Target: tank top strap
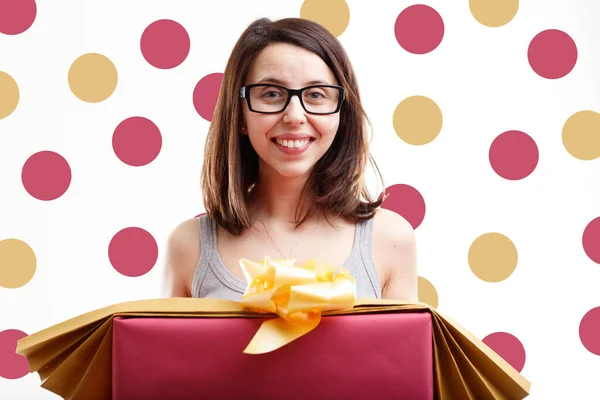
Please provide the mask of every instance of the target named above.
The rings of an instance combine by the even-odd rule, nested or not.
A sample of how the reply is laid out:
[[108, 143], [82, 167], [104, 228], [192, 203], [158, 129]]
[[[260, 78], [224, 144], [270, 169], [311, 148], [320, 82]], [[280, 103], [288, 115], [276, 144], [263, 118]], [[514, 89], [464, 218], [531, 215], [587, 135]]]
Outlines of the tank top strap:
[[214, 226], [213, 227], [214, 221], [206, 213], [198, 218], [199, 222], [200, 244], [201, 253], [197, 265], [192, 282], [192, 297], [198, 297], [200, 283], [203, 281], [209, 268], [211, 259], [216, 251], [216, 238]]
[[207, 259], [212, 256], [215, 250], [217, 245], [216, 230], [214, 225], [215, 223], [213, 219], [208, 216], [208, 214], [205, 214], [199, 217], [200, 240], [201, 242], [201, 257], [206, 254]]
[[373, 261], [372, 252], [372, 244], [373, 222], [373, 218], [368, 220], [357, 223], [358, 237], [359, 238], [358, 242], [359, 250], [363, 257], [367, 257], [369, 261]]
[[373, 224], [374, 218], [357, 223], [356, 225], [358, 241], [358, 252], [362, 262], [358, 263], [360, 265], [364, 267], [374, 290], [379, 295], [376, 297], [380, 297], [381, 291], [381, 284], [377, 270], [373, 254]]

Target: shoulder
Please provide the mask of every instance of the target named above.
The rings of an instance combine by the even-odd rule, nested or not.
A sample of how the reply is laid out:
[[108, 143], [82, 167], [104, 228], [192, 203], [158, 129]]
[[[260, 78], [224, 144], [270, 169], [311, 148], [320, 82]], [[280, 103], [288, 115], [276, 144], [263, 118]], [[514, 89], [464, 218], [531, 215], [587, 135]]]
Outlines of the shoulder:
[[196, 250], [199, 254], [200, 248], [200, 240], [199, 217], [195, 217], [186, 220], [178, 224], [169, 234], [167, 242], [168, 250], [172, 250], [176, 255], [192, 255]]
[[390, 210], [379, 208], [373, 218], [373, 240], [393, 247], [404, 246], [411, 246], [415, 240], [414, 230], [408, 221], [400, 215]]
[[164, 276], [163, 289], [165, 293], [168, 297], [189, 297], [191, 292], [191, 284], [197, 263], [200, 257], [201, 251], [199, 224], [199, 217], [188, 219], [178, 224], [169, 234], [166, 243], [166, 255]]
[[378, 209], [373, 219], [373, 254], [381, 275], [383, 297], [407, 300], [416, 300], [416, 287], [417, 283], [416, 266], [416, 240], [413, 228], [405, 218], [395, 212], [385, 209]]

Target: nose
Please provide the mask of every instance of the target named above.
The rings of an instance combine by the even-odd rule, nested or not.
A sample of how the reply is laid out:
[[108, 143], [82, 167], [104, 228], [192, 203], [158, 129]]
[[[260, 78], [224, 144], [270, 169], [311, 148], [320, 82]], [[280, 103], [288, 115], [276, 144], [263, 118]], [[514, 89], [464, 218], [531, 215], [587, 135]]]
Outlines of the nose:
[[285, 123], [289, 123], [293, 125], [298, 125], [296, 124], [305, 123], [306, 119], [305, 113], [299, 98], [296, 96], [292, 96], [288, 105], [284, 111], [284, 115], [283, 120]]

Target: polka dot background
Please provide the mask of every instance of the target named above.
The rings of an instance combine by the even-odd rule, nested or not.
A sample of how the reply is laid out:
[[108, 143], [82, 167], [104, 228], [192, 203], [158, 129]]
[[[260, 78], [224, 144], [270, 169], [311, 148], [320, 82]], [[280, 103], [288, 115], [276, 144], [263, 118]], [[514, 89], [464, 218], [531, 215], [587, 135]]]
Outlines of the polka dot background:
[[120, 231], [113, 236], [108, 247], [108, 255], [112, 266], [120, 273], [129, 277], [137, 277], [146, 274], [153, 268], [156, 263], [158, 255], [158, 248], [155, 240], [151, 234], [142, 228], [134, 227], [129, 227]]
[[3, 361], [0, 364], [0, 378], [9, 379], [18, 379], [28, 374], [29, 370], [27, 359], [24, 357], [15, 353], [17, 345], [17, 341], [22, 338], [27, 336], [26, 333], [16, 329], [7, 329], [9, 330], [0, 331], [0, 359]]
[[0, 119], [6, 118], [15, 111], [19, 101], [19, 90], [18, 86], [13, 77], [8, 74], [4, 72], [0, 71], [0, 93], [2, 93], [2, 97], [0, 99]]
[[569, 117], [563, 126], [562, 137], [564, 146], [568, 153], [574, 157], [583, 160], [593, 160], [600, 157], [600, 121], [600, 115], [597, 111], [584, 110], [577, 112]]
[[415, 229], [419, 227], [425, 216], [426, 205], [422, 195], [416, 188], [406, 184], [396, 184], [387, 188], [386, 192], [388, 195], [381, 206], [384, 208], [393, 211], [404, 217], [411, 225]]
[[416, 232], [419, 255], [418, 298], [458, 321], [532, 382], [532, 398], [594, 398], [600, 358], [600, 163], [600, 109], [595, 98], [598, 85], [600, 29], [589, 16], [600, 15], [600, 2], [525, 2], [514, 0], [379, 2], [298, 0], [267, 7], [264, 3], [224, 1], [193, 7], [185, 1], [167, 6], [150, 3], [142, 9], [130, 2], [91, 4], [83, 16], [77, 0], [60, 3], [70, 14], [52, 11], [53, 4], [29, 0], [0, 0], [0, 39], [3, 53], [0, 68], [0, 335], [0, 398], [37, 398], [43, 391], [29, 373], [26, 359], [14, 353], [18, 339], [88, 311], [119, 302], [161, 296], [166, 237], [182, 219], [205, 214], [198, 183], [204, 145], [220, 91], [227, 58], [241, 30], [256, 16], [295, 16], [319, 22], [343, 43], [355, 68], [364, 105], [374, 127], [371, 149], [384, 177], [386, 196], [382, 207], [402, 215]]
[[186, 58], [190, 50], [190, 39], [186, 30], [182, 25], [175, 21], [169, 20], [160, 20], [152, 23], [143, 32], [140, 45], [142, 53], [147, 62], [157, 68], [164, 69], [169, 69], [174, 68], [181, 64]]
[[143, 166], [148, 164], [154, 160], [159, 154], [162, 144], [162, 137], [159, 129], [153, 122], [146, 118], [142, 117], [131, 117], [121, 122], [116, 128], [113, 135], [113, 148], [118, 158], [127, 165], [134, 166]]
[[393, 117], [393, 125], [398, 137], [407, 143], [415, 145], [423, 145], [431, 142], [438, 136], [442, 128], [442, 114], [438, 105], [432, 100], [423, 96], [411, 96], [401, 101], [396, 108]]
[[93, 53], [89, 53], [81, 56], [76, 59], [71, 66], [68, 73], [68, 80], [69, 86], [74, 95], [81, 100], [90, 103], [102, 102], [112, 95], [116, 88], [118, 77], [117, 71], [112, 61], [107, 57], [101, 54]]
[[35, 21], [37, 12], [37, 5], [35, 0], [0, 0], [0, 33], [8, 35], [15, 35], [20, 34], [28, 30]]
[[494, 232], [481, 235], [474, 240], [469, 249], [468, 256], [468, 262], [471, 269], [474, 274], [483, 281], [492, 282], [499, 282], [508, 278], [515, 270], [518, 260], [518, 253], [514, 244], [507, 236]]
[[474, 18], [483, 25], [490, 27], [498, 27], [508, 24], [515, 16], [519, 7], [519, 0], [469, 0], [469, 4], [470, 10]]
[[23, 286], [29, 282], [34, 276], [36, 269], [36, 258], [34, 252], [28, 244], [20, 240], [19, 239], [5, 239], [0, 241], [0, 287], [9, 288], [18, 288]]
[[25, 163], [22, 169], [22, 182], [25, 189], [29, 195], [39, 200], [54, 200], [60, 197], [66, 192], [70, 185], [71, 181], [71, 170], [67, 161], [59, 154], [52, 151], [41, 151], [30, 156]]
[[212, 73], [203, 77], [195, 86], [193, 92], [193, 104], [198, 114], [204, 119], [208, 121], [212, 121], [215, 107], [223, 77], [223, 73]]
[[424, 54], [429, 53], [438, 47], [442, 41], [444, 34], [444, 23], [442, 18], [438, 12], [433, 8], [429, 6], [421, 4], [416, 4], [408, 7], [401, 11], [396, 20], [394, 30], [397, 41], [405, 51], [415, 54]]
[[490, 163], [494, 171], [500, 176], [506, 179], [513, 180], [523, 179], [531, 174], [537, 165], [539, 157], [539, 152], [536, 143], [530, 136], [523, 132], [517, 131], [509, 131], [501, 134], [495, 138], [490, 147], [489, 155]]
[[483, 338], [483, 342], [491, 348], [507, 361], [513, 368], [520, 372], [522, 371], [525, 364], [526, 358], [525, 350], [523, 344], [512, 334], [504, 332], [495, 332]]
[[556, 79], [564, 77], [572, 71], [576, 63], [578, 54], [576, 45], [572, 38], [565, 32], [555, 29], [550, 29], [539, 33], [533, 38], [529, 46], [528, 55], [529, 62], [532, 68], [539, 76], [549, 79]]
[[304, 0], [300, 10], [300, 17], [319, 23], [325, 27], [334, 35], [338, 37], [345, 31], [349, 23], [350, 17], [350, 11], [347, 2], [344, 0], [332, 0], [325, 2], [318, 0]]

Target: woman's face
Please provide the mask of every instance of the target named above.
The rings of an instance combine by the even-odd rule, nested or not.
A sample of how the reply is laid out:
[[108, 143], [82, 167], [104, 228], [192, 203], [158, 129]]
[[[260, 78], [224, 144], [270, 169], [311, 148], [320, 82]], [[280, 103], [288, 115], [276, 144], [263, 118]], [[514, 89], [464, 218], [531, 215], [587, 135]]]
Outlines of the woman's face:
[[[298, 97], [293, 95], [288, 105], [283, 111], [273, 114], [263, 114], [250, 111], [246, 102], [242, 105], [243, 111], [244, 127], [242, 133], [248, 135], [252, 146], [259, 156], [259, 173], [263, 176], [279, 175], [284, 177], [293, 178], [307, 175], [315, 164], [330, 147], [335, 137], [339, 124], [339, 113], [324, 115], [316, 115], [307, 113], [302, 106]], [[277, 84], [291, 89], [297, 89], [317, 84], [338, 85], [331, 70], [319, 56], [302, 48], [288, 44], [279, 43], [270, 45], [260, 52], [250, 66], [245, 85], [261, 83]], [[276, 104], [281, 104], [283, 92], [264, 90], [264, 88], [254, 88], [251, 99], [254, 109], [261, 101], [262, 107], [273, 107], [277, 108]], [[315, 90], [304, 94], [305, 105], [312, 101], [312, 107], [324, 107], [320, 102], [331, 93], [325, 93]]]

